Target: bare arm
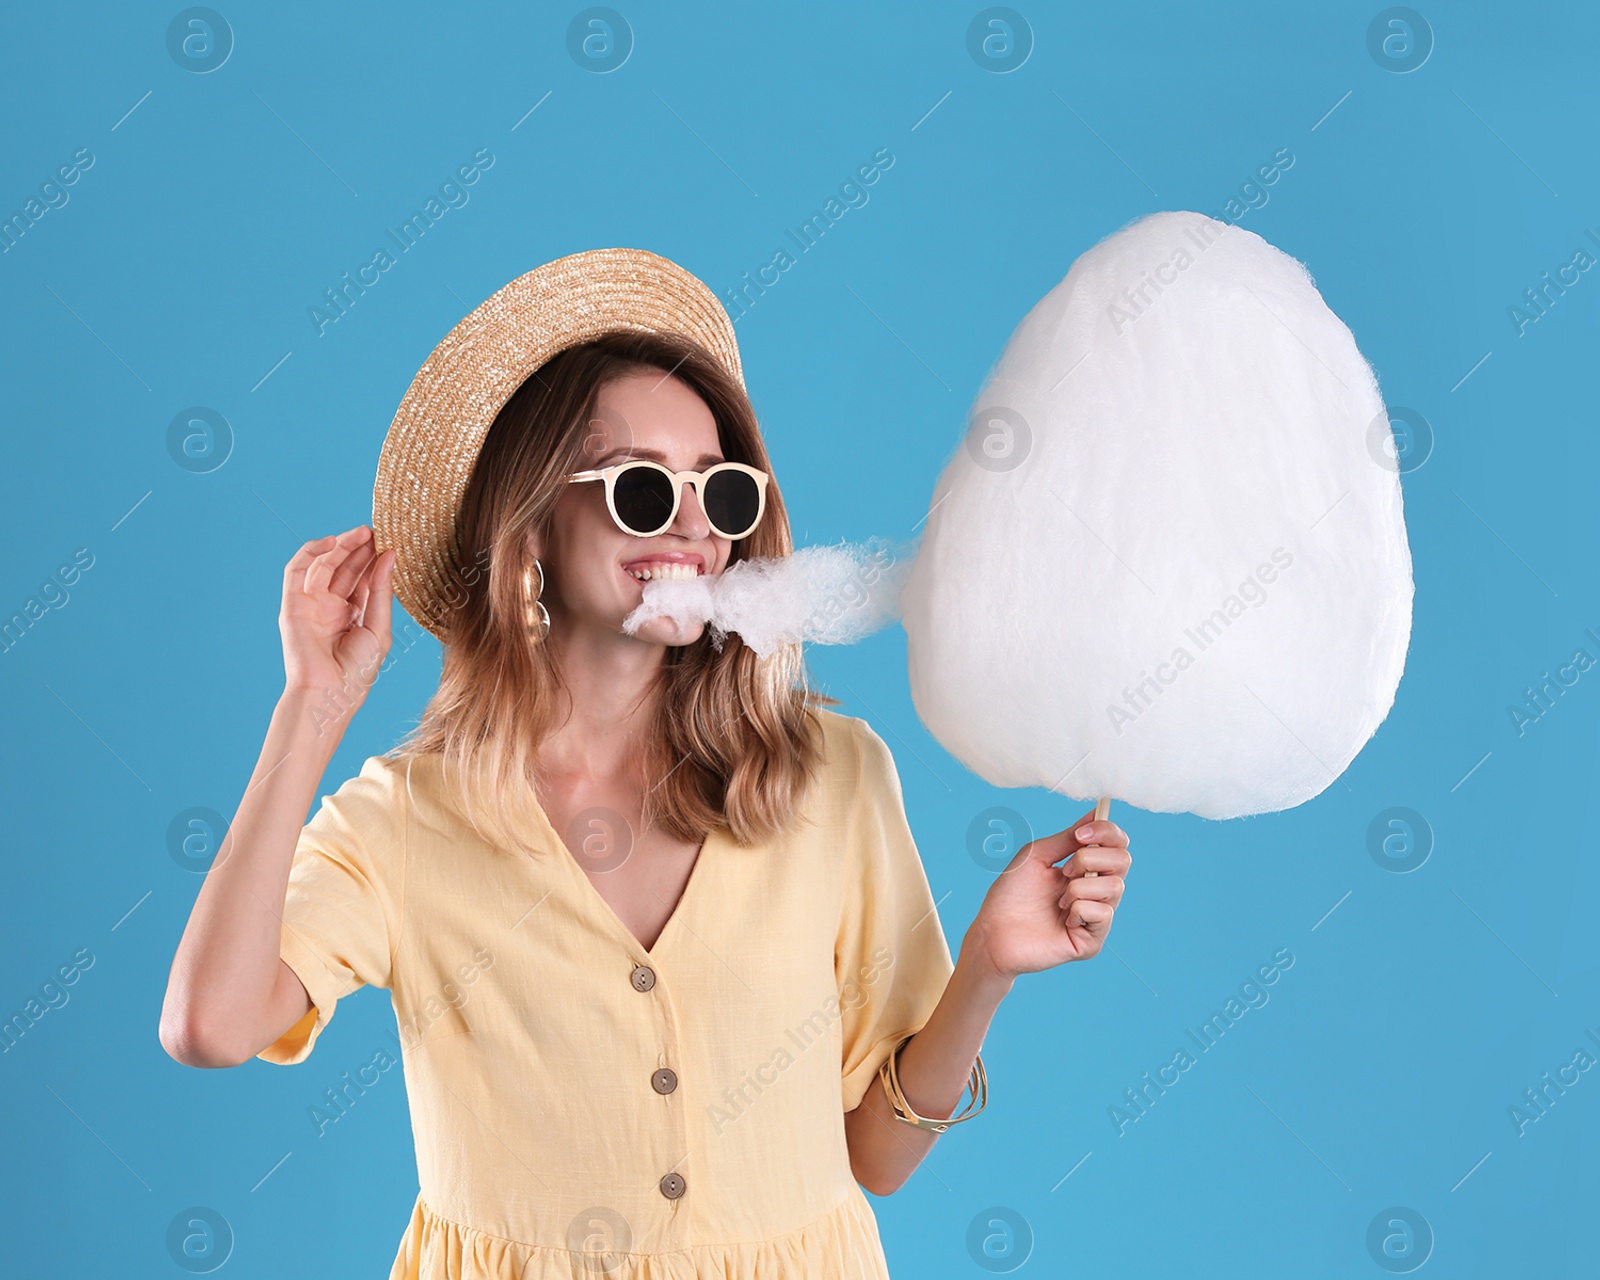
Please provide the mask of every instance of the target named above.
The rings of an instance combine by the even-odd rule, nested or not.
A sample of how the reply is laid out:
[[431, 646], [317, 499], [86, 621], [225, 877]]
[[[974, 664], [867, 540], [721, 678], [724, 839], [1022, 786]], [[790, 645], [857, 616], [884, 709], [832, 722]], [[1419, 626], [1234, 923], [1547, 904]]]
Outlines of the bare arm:
[[[1028, 842], [996, 880], [964, 940], [951, 979], [927, 1023], [903, 1048], [896, 1073], [906, 1100], [920, 1117], [949, 1119], [960, 1101], [985, 1034], [998, 1007], [1018, 976], [1098, 955], [1122, 897], [1131, 860], [1126, 832], [1108, 820], [1094, 820], [1092, 810], [1073, 829]], [[897, 1119], [880, 1082], [875, 1080], [858, 1107], [844, 1116], [852, 1171], [861, 1185], [878, 1196], [891, 1194], [907, 1181], [939, 1136]]]
[[371, 529], [365, 526], [303, 546], [286, 568], [280, 628], [284, 639], [286, 684], [272, 716], [258, 762], [220, 850], [203, 883], [173, 961], [160, 1020], [160, 1043], [174, 1059], [195, 1067], [225, 1067], [246, 1062], [297, 1023], [313, 1006], [304, 986], [280, 956], [281, 920], [296, 843], [326, 768], [351, 717], [363, 701], [389, 647], [392, 550], [375, 556]]
[[[945, 992], [923, 1029], [909, 1040], [901, 1052], [895, 1071], [906, 1100], [919, 1116], [944, 1119], [953, 1114], [964, 1093], [979, 1050], [997, 1008], [1014, 981], [977, 958], [980, 950], [963, 945]], [[895, 1117], [881, 1081], [874, 1079], [860, 1105], [845, 1115], [846, 1136], [853, 1174], [859, 1183], [875, 1195], [888, 1195], [899, 1188], [927, 1155], [939, 1136]]]

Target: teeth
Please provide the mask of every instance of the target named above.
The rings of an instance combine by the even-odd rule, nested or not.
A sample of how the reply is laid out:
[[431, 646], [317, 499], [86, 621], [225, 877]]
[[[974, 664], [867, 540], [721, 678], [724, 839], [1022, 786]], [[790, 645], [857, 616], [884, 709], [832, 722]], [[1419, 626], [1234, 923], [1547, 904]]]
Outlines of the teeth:
[[640, 581], [660, 580], [685, 580], [694, 579], [700, 576], [695, 566], [687, 563], [663, 562], [628, 569], [629, 573]]

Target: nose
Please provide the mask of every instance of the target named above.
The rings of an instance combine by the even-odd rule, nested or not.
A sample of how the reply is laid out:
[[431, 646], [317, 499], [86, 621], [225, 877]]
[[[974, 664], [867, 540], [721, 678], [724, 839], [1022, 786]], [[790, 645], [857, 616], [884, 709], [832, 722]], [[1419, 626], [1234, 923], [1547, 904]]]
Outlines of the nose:
[[686, 480], [682, 486], [681, 498], [678, 513], [672, 528], [686, 537], [697, 539], [704, 539], [710, 532], [709, 522], [700, 505], [695, 485]]

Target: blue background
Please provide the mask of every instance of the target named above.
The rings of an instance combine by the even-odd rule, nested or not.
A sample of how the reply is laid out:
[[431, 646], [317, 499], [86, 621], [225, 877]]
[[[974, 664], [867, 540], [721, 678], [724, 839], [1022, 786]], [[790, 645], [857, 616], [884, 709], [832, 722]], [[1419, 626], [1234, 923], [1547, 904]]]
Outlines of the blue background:
[[[1507, 710], [1582, 647], [1598, 657], [1595, 346], [1600, 279], [1584, 275], [1522, 333], [1508, 311], [1600, 228], [1592, 9], [1430, 5], [1431, 56], [1407, 74], [1367, 48], [1378, 4], [1028, 7], [1027, 62], [1004, 74], [968, 50], [975, 5], [682, 6], [624, 1], [632, 53], [604, 75], [568, 51], [574, 7], [228, 4], [229, 60], [203, 75], [167, 51], [175, 7], [12, 8], [0, 57], [6, 140], [0, 213], [14, 213], [81, 147], [94, 163], [0, 259], [5, 430], [3, 614], [21, 610], [80, 548], [94, 563], [0, 658], [7, 852], [0, 1013], [15, 1013], [82, 947], [95, 963], [0, 1061], [1, 1214], [17, 1274], [181, 1275], [165, 1244], [170, 1222], [191, 1205], [220, 1213], [234, 1237], [224, 1275], [385, 1275], [417, 1191], [403, 1080], [393, 1071], [321, 1139], [307, 1116], [324, 1091], [393, 1040], [386, 992], [351, 1000], [304, 1067], [193, 1071], [162, 1052], [156, 1026], [170, 961], [201, 880], [169, 856], [168, 823], [193, 805], [233, 813], [283, 677], [276, 621], [283, 564], [302, 541], [368, 521], [373, 470], [389, 419], [422, 359], [461, 315], [516, 274], [581, 248], [628, 244], [666, 254], [727, 294], [883, 147], [893, 167], [737, 324], [744, 362], [800, 544], [912, 532], [987, 369], [1021, 316], [1100, 238], [1154, 209], [1218, 211], [1282, 147], [1295, 161], [1236, 221], [1304, 261], [1376, 370], [1387, 401], [1427, 420], [1433, 443], [1408, 455], [1403, 486], [1417, 581], [1415, 635], [1393, 713], [1339, 783], [1297, 810], [1224, 824], [1117, 809], [1138, 859], [1110, 946], [1098, 960], [1020, 979], [984, 1044], [993, 1095], [983, 1117], [948, 1134], [902, 1192], [874, 1203], [897, 1276], [1059, 1275], [1381, 1276], [1367, 1233], [1394, 1206], [1425, 1219], [1423, 1275], [1594, 1275], [1598, 1072], [1587, 1072], [1520, 1134], [1508, 1110], [1600, 1029], [1592, 804], [1600, 671], [1583, 676], [1520, 734]], [[816, 679], [888, 740], [953, 950], [993, 877], [969, 853], [967, 827], [989, 805], [1011, 805], [1040, 833], [1067, 825], [1083, 807], [1046, 791], [997, 792], [969, 774], [922, 730], [910, 703], [901, 630], [811, 653]], [[438, 644], [408, 623], [391, 667], [343, 743], [325, 792], [403, 734], [438, 681]], [[481, 147], [495, 160], [449, 214], [320, 337], [307, 311]], [[1247, 1017], [1120, 1135], [1108, 1111], [1280, 947], [1296, 960]], [[168, 423], [191, 405], [214, 409], [233, 437], [222, 466], [189, 471], [168, 450]], [[1403, 875], [1373, 851], [1368, 828], [1393, 806], [1409, 807], [1424, 864]]]

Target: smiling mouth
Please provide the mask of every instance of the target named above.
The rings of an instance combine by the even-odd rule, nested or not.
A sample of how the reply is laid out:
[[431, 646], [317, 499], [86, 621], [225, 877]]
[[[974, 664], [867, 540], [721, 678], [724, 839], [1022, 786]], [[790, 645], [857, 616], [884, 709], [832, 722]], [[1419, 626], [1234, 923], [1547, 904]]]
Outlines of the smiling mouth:
[[692, 563], [674, 562], [658, 562], [631, 568], [624, 568], [623, 572], [638, 582], [669, 580], [692, 580], [705, 575]]

